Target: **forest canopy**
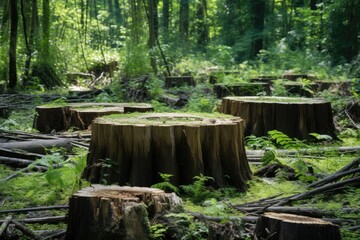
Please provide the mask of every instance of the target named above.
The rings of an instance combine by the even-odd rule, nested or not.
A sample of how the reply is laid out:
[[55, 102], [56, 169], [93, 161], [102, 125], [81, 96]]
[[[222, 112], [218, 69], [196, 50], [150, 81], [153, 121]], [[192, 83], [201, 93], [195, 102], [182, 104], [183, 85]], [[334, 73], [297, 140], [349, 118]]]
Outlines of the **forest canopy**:
[[254, 64], [267, 64], [266, 72], [294, 69], [317, 71], [322, 68], [332, 68], [339, 72], [344, 72], [351, 77], [359, 77], [359, 72], [360, 0], [196, 0], [183, 0], [177, 1], [161, 0], [0, 0], [0, 80], [5, 81], [9, 90], [19, 86], [28, 87], [42, 85], [49, 88], [66, 82], [66, 73], [78, 72], [100, 74], [96, 71], [108, 67], [118, 68], [124, 75], [135, 75], [154, 72], [160, 74], [178, 74], [173, 67], [184, 59], [195, 58], [206, 60], [210, 66], [230, 68], [244, 62]]

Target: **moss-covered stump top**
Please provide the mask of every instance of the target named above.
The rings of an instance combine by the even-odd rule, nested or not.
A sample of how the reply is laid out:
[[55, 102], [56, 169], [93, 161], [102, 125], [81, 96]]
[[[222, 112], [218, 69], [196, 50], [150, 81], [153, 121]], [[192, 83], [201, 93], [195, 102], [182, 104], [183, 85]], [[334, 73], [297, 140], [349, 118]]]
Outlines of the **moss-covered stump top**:
[[141, 112], [152, 111], [153, 109], [152, 105], [143, 103], [61, 103], [57, 104], [48, 104], [36, 107], [37, 115], [35, 116], [34, 127], [41, 132], [48, 133], [54, 130], [59, 131], [67, 130], [72, 127], [77, 128], [81, 130], [85, 130], [89, 128], [93, 120], [97, 117], [113, 114], [119, 114], [135, 112]]
[[145, 114], [137, 113], [131, 113], [133, 114], [120, 115], [120, 114], [104, 116], [95, 120], [96, 125], [97, 124], [128, 125], [139, 126], [145, 125], [146, 126], [171, 126], [184, 125], [188, 126], [215, 125], [230, 124], [242, 121], [241, 118], [223, 114], [217, 114], [195, 113], [149, 113]]
[[305, 98], [285, 97], [272, 97], [260, 96], [258, 97], [225, 97], [222, 101], [221, 112], [238, 116], [244, 119], [245, 127], [245, 135], [267, 136], [267, 132], [275, 129], [280, 131], [291, 137], [302, 139], [310, 138], [309, 133], [326, 134], [336, 138], [335, 131], [335, 127], [333, 121], [332, 111], [330, 102], [320, 99]]

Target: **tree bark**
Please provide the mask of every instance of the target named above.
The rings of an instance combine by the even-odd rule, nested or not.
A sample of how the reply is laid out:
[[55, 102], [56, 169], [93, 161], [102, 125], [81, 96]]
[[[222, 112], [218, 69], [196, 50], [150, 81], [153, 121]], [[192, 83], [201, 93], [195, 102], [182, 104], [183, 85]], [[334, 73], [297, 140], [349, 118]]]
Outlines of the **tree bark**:
[[[135, 114], [120, 116], [116, 119], [97, 118], [93, 123], [91, 144], [84, 176], [92, 182], [97, 183], [101, 182], [137, 185], [142, 186], [149, 186], [160, 181], [159, 173], [172, 174], [171, 182], [176, 185], [191, 184], [194, 176], [204, 175], [214, 177], [214, 186], [223, 186], [229, 184], [242, 190], [246, 190], [245, 181], [251, 179], [251, 173], [244, 148], [243, 127], [241, 119], [209, 114], [183, 114], [147, 113], [145, 114]], [[110, 168], [104, 163], [111, 164]], [[226, 174], [229, 178], [225, 179]]]
[[262, 239], [275, 240], [280, 239], [285, 240], [300, 240], [304, 239], [311, 240], [340, 240], [341, 238], [339, 228], [338, 226], [320, 219], [312, 218], [304, 216], [299, 215], [276, 213], [269, 212], [264, 214], [258, 219], [255, 230], [255, 239]]
[[251, 3], [251, 12], [253, 20], [253, 26], [255, 33], [252, 40], [252, 47], [251, 54], [250, 52], [251, 57], [255, 57], [263, 48], [263, 35], [265, 19], [265, 0], [252, 0]]
[[155, 215], [165, 211], [169, 211], [181, 204], [181, 200], [174, 194], [165, 194], [162, 190], [151, 188], [128, 187], [93, 185], [92, 186], [81, 190], [73, 195], [70, 199], [69, 208], [69, 218], [66, 239], [73, 240], [86, 239], [91, 240], [114, 239], [123, 239], [127, 240], [140, 239], [150, 239], [150, 230], [149, 219], [152, 219]]
[[180, 13], [179, 11], [180, 17], [180, 33], [181, 39], [185, 42], [187, 42], [189, 33], [189, 0], [180, 0]]
[[9, 0], [10, 16], [10, 38], [9, 59], [9, 83], [8, 85], [10, 89], [14, 89], [17, 85], [17, 60], [16, 62], [17, 55], [16, 51], [17, 45], [18, 22], [18, 8], [17, 4], [18, 0]]
[[310, 138], [309, 133], [313, 133], [326, 134], [336, 138], [335, 129], [330, 103], [323, 100], [315, 99], [277, 97], [227, 97], [222, 100], [221, 112], [227, 114], [231, 114], [235, 116], [240, 116], [245, 122], [245, 135], [267, 136], [267, 132], [275, 129], [284, 133], [290, 137], [294, 138], [303, 139]]

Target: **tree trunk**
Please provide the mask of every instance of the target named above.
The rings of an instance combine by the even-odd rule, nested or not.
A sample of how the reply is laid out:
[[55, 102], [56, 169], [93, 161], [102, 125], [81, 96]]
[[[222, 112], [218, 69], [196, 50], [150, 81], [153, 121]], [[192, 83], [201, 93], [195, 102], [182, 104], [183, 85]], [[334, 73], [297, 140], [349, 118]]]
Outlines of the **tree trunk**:
[[[240, 118], [219, 115], [205, 114], [148, 113], [146, 114], [128, 114], [118, 118], [99, 118], [94, 121], [92, 127], [92, 138], [87, 163], [87, 167], [84, 174], [87, 179], [94, 183], [105, 182], [115, 182], [121, 185], [127, 183], [140, 186], [150, 186], [155, 183], [159, 182], [159, 173], [173, 174], [172, 183], [176, 185], [191, 184], [195, 176], [202, 174], [213, 177], [215, 186], [223, 186], [227, 183], [242, 190], [246, 190], [245, 182], [251, 178], [251, 174], [244, 149], [243, 124]], [[225, 174], [230, 178], [224, 178]]]
[[295, 98], [277, 97], [227, 97], [222, 99], [221, 113], [230, 114], [241, 117], [245, 123], [245, 135], [267, 136], [268, 131], [276, 129], [293, 138], [304, 139], [309, 138], [309, 133], [313, 133], [326, 134], [336, 138], [335, 129], [330, 102], [318, 99]]
[[259, 52], [259, 51], [263, 49], [263, 36], [265, 17], [265, 0], [252, 0], [251, 3], [251, 11], [253, 19], [253, 26], [255, 33], [252, 40], [252, 46], [251, 57], [255, 57]]
[[302, 239], [311, 240], [340, 240], [341, 238], [339, 228], [339, 226], [333, 224], [320, 219], [312, 218], [304, 216], [291, 214], [275, 213], [270, 212], [264, 214], [258, 219], [255, 230], [255, 239], [282, 240], [304, 240]]
[[164, 29], [165, 35], [167, 35], [168, 34], [170, 18], [170, 0], [163, 0], [163, 6], [162, 10], [163, 18], [162, 25]]
[[156, 56], [155, 55], [154, 49], [156, 46], [156, 42], [158, 35], [158, 16], [157, 4], [158, 0], [148, 0], [148, 13], [149, 31], [149, 35], [148, 44], [150, 51], [150, 63], [154, 72], [157, 72]]
[[139, 112], [152, 111], [153, 107], [149, 104], [118, 103], [110, 104], [112, 103], [80, 103], [78, 104], [70, 104], [63, 106], [57, 106], [45, 105], [36, 107], [37, 114], [34, 120], [34, 127], [41, 132], [45, 133], [49, 133], [54, 130], [59, 131], [67, 130], [72, 127], [84, 130], [88, 129], [91, 125], [92, 121], [97, 117], [113, 114], [120, 114], [134, 112]]
[[188, 39], [189, 31], [189, 0], [180, 0], [180, 34], [181, 38], [185, 43]]
[[310, 0], [310, 9], [314, 11], [317, 10], [317, 0]]
[[92, 240], [115, 239], [133, 240], [138, 239], [150, 239], [150, 228], [149, 219], [151, 219], [157, 214], [171, 210], [181, 204], [181, 200], [174, 194], [168, 194], [159, 189], [149, 188], [110, 186], [93, 185], [92, 186], [81, 190], [76, 193], [70, 198], [69, 209], [68, 226], [66, 236], [66, 240], [79, 240], [83, 239]]
[[17, 65], [16, 61], [17, 55], [16, 51], [17, 45], [18, 22], [18, 17], [17, 0], [9, 0], [10, 16], [10, 38], [9, 59], [9, 85], [8, 85], [10, 89], [14, 89], [17, 85]]
[[43, 0], [43, 36], [42, 41], [43, 39], [42, 52], [42, 57], [41, 61], [46, 62], [48, 62], [50, 59], [50, 0]]
[[197, 8], [196, 12], [197, 18], [197, 42], [200, 48], [200, 49], [204, 49], [208, 41], [209, 33], [207, 22], [207, 0], [202, 0], [197, 3]]

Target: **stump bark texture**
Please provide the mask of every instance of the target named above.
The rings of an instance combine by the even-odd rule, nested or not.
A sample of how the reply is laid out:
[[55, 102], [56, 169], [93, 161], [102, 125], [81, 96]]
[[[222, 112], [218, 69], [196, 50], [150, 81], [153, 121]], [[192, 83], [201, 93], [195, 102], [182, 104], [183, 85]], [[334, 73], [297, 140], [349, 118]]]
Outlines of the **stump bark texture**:
[[158, 173], [172, 174], [171, 183], [175, 185], [189, 184], [193, 182], [193, 177], [201, 174], [214, 177], [214, 185], [218, 187], [229, 184], [243, 190], [247, 189], [245, 181], [251, 179], [251, 172], [247, 160], [244, 145], [243, 123], [242, 118], [219, 114], [165, 113], [135, 113], [127, 115], [120, 115], [116, 118], [112, 117], [106, 117], [98, 118], [93, 122], [91, 143], [87, 161], [87, 167], [84, 174], [87, 179], [94, 183], [98, 183], [103, 181], [123, 184], [128, 183], [135, 186], [148, 186], [162, 181]]
[[258, 220], [255, 229], [255, 239], [282, 240], [340, 240], [341, 238], [339, 228], [340, 227], [331, 223], [320, 219], [297, 215], [289, 214], [268, 212], [261, 216]]
[[59, 131], [67, 130], [72, 127], [82, 130], [85, 130], [89, 128], [93, 120], [97, 117], [113, 114], [119, 114], [139, 111], [138, 112], [152, 111], [153, 107], [149, 104], [133, 103], [74, 103], [63, 106], [45, 105], [36, 107], [36, 111], [37, 113], [34, 120], [34, 128], [44, 133], [49, 133], [54, 130]]
[[179, 87], [184, 86], [195, 86], [195, 82], [193, 77], [191, 76], [166, 76], [165, 81], [165, 88]]
[[66, 236], [66, 240], [81, 240], [85, 239], [90, 240], [117, 239], [131, 240], [140, 239], [150, 239], [150, 232], [149, 219], [153, 219], [154, 215], [165, 211], [169, 211], [181, 204], [181, 199], [174, 194], [168, 194], [161, 190], [152, 188], [127, 187], [96, 185], [92, 186], [79, 191], [70, 198], [69, 207], [68, 224]]
[[239, 116], [244, 120], [245, 128], [245, 135], [266, 136], [268, 131], [275, 129], [282, 132], [291, 137], [301, 139], [309, 138], [309, 133], [326, 134], [336, 138], [335, 129], [330, 102], [319, 99], [299, 98], [277, 97], [227, 97], [222, 100], [221, 112], [227, 114], [231, 114], [235, 116]]

